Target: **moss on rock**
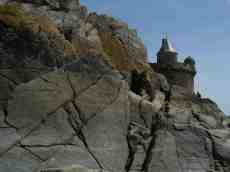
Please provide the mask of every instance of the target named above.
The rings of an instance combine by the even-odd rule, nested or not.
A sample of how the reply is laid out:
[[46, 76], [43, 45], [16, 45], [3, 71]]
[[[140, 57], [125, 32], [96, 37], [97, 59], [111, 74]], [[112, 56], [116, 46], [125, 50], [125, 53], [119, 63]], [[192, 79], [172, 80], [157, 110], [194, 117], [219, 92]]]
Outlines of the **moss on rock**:
[[7, 25], [8, 26], [15, 27], [13, 28], [20, 29], [18, 28], [22, 27], [31, 22], [31, 17], [23, 11], [22, 7], [18, 4], [3, 4], [5, 5], [0, 5], [0, 21]]
[[150, 73], [148, 72], [152, 72], [152, 68], [149, 65], [149, 64], [143, 61], [132, 61], [128, 53], [128, 50], [125, 44], [120, 40], [117, 37], [113, 36], [111, 32], [100, 32], [99, 34], [102, 42], [103, 50], [112, 63], [116, 69], [122, 72], [130, 72], [134, 70], [138, 71], [140, 73], [145, 72]]
[[114, 66], [114, 67], [120, 71], [131, 71], [132, 69], [131, 63], [129, 63], [128, 54], [125, 48], [126, 47], [123, 47], [121, 42], [116, 38], [111, 35], [113, 34], [109, 32], [99, 33], [102, 43], [103, 49], [106, 55], [110, 60]]

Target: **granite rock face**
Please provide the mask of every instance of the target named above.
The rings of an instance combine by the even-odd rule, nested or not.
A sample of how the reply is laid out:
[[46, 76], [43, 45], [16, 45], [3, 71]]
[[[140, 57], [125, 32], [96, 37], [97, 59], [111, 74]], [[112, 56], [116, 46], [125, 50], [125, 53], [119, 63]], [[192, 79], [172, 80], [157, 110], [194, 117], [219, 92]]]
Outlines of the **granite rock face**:
[[230, 121], [218, 107], [216, 103], [208, 99], [204, 99], [196, 95], [186, 97], [185, 90], [177, 85], [170, 85], [164, 75], [154, 72], [148, 63], [146, 50], [136, 31], [129, 28], [127, 24], [110, 17], [93, 13], [88, 14], [87, 8], [80, 5], [79, 1], [39, 0], [34, 1], [26, 0], [14, 1], [0, 0], [0, 136], [0, 172], [95, 172], [99, 171], [118, 172], [155, 172], [230, 172]]
[[[1, 134], [4, 142], [1, 142], [1, 158], [0, 169], [4, 171], [32, 171], [40, 169], [69, 167], [74, 164], [83, 166], [94, 169], [104, 169], [110, 171], [122, 171], [126, 161], [128, 150], [126, 139], [128, 120], [129, 122], [128, 89], [127, 83], [123, 80], [119, 74], [104, 64], [102, 60], [95, 57], [88, 57], [65, 66], [62, 70], [46, 74], [41, 77], [20, 85], [15, 89], [8, 103], [7, 109], [4, 110], [3, 115], [7, 121], [6, 128], [1, 129]], [[20, 156], [25, 157], [20, 160]], [[94, 94], [94, 99], [91, 98]]]

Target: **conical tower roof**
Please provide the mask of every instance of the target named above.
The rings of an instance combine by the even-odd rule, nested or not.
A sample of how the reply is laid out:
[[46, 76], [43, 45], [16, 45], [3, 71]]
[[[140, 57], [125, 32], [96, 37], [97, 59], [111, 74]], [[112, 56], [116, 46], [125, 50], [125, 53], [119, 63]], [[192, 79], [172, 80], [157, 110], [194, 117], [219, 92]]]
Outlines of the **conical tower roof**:
[[160, 49], [159, 52], [169, 52], [176, 53], [176, 51], [173, 47], [171, 43], [167, 38], [163, 38], [162, 40], [162, 44]]

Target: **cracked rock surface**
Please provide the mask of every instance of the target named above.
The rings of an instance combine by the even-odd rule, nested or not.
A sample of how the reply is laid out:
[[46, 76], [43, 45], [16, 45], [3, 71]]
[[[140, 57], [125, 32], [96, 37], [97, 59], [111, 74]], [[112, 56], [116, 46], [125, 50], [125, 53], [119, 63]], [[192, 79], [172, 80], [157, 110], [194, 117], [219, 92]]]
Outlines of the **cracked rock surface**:
[[[86, 7], [80, 5], [78, 0], [35, 0], [0, 0], [0, 160], [0, 172], [160, 172], [230, 172], [230, 118], [225, 116], [216, 103], [207, 98], [203, 99], [199, 96], [185, 97], [183, 88], [176, 85], [170, 85], [164, 75], [154, 72], [148, 64], [146, 50], [135, 30], [130, 29], [128, 25], [105, 15], [88, 14]], [[23, 8], [23, 12], [18, 10], [18, 6]]]
[[[0, 145], [0, 169], [6, 171], [30, 171], [38, 169], [55, 168], [59, 168], [76, 164], [95, 169], [114, 171], [122, 171], [125, 165], [128, 149], [126, 141], [127, 124], [129, 120], [128, 103], [128, 89], [127, 84], [118, 73], [114, 71], [101, 60], [94, 57], [88, 57], [65, 66], [62, 70], [55, 72], [51, 72], [41, 77], [46, 79], [38, 78], [24, 84], [19, 85], [13, 92], [7, 108], [7, 120], [13, 127], [0, 129], [1, 137], [4, 141]], [[1, 113], [1, 119], [5, 115]], [[91, 58], [95, 58], [92, 63]], [[23, 156], [22, 160], [19, 156]]]

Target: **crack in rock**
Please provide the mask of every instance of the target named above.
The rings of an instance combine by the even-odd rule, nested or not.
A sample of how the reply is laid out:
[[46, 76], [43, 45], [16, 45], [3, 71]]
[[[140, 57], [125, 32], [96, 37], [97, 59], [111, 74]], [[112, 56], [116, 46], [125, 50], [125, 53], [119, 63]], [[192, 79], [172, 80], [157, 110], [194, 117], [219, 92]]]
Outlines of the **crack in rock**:
[[6, 79], [16, 85], [16, 86], [20, 84], [16, 81], [12, 79], [6, 75], [5, 75], [1, 73], [0, 72], [0, 76]]
[[38, 159], [43, 162], [47, 161], [48, 160], [44, 159], [40, 156], [32, 151], [32, 150], [25, 146], [20, 143], [19, 142], [19, 146], [26, 151]]
[[0, 159], [3, 156], [13, 148], [18, 145], [21, 141], [30, 135], [35, 131], [37, 130], [43, 125], [47, 118], [49, 118], [49, 116], [53, 115], [58, 109], [65, 105], [69, 102], [70, 102], [69, 100], [65, 102], [59, 106], [54, 110], [49, 113], [48, 113], [45, 115], [43, 116], [45, 117], [38, 122], [29, 128], [27, 129], [26, 130], [24, 135], [20, 136], [20, 138], [13, 143], [6, 149], [1, 152], [0, 153]]
[[17, 130], [19, 129], [8, 121], [8, 112], [6, 108], [3, 109], [4, 117], [4, 121], [3, 122], [8, 126], [10, 127], [8, 128], [15, 128], [13, 129]]
[[74, 118], [73, 114], [71, 113], [67, 110], [66, 112], [70, 115], [69, 116], [68, 120], [70, 125], [73, 129], [78, 137], [82, 142], [86, 149], [92, 157], [97, 163], [101, 171], [103, 171], [103, 169], [104, 169], [102, 165], [98, 159], [94, 154], [90, 148], [82, 131], [82, 124]]
[[142, 108], [142, 104], [144, 100], [143, 98], [139, 101], [138, 106], [140, 119], [142, 119], [144, 123], [145, 127], [148, 127], [147, 121], [146, 120], [144, 116], [143, 117]]

